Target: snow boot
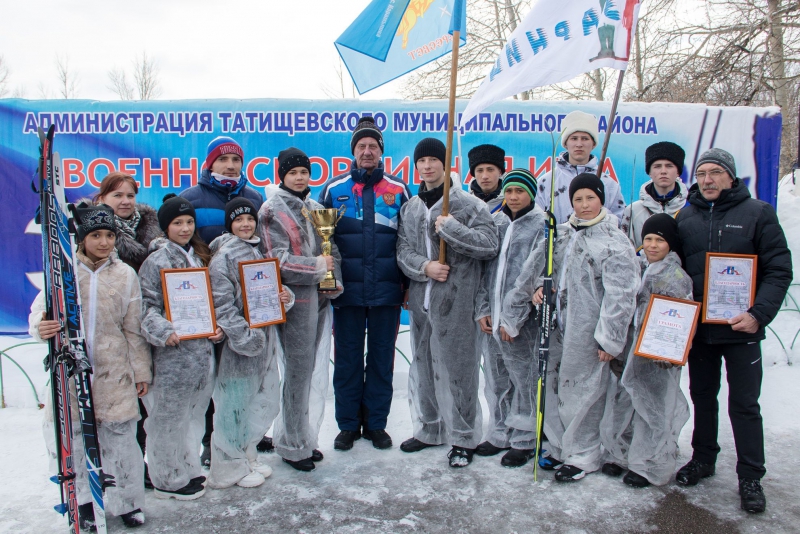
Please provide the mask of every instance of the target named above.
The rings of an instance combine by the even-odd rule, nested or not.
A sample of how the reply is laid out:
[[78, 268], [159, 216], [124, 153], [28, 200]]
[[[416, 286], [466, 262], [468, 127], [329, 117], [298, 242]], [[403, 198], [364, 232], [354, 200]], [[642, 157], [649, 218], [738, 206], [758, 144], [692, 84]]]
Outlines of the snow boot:
[[198, 499], [204, 495], [205, 487], [201, 484], [190, 481], [187, 485], [175, 491], [163, 490], [158, 488], [154, 488], [154, 494], [157, 498], [164, 499], [168, 499], [173, 498], [180, 501], [186, 501]]
[[258, 471], [255, 470], [250, 473], [238, 481], [236, 485], [241, 487], [248, 488], [258, 487], [265, 482], [265, 477]]
[[602, 467], [602, 473], [608, 476], [617, 477], [621, 475], [625, 470], [624, 468], [614, 463], [605, 463]]
[[505, 450], [509, 450], [511, 447], [497, 447], [487, 441], [483, 441], [485, 442], [480, 443], [475, 450], [475, 454], [486, 457], [496, 455]]
[[441, 445], [428, 444], [421, 441], [415, 438], [411, 438], [401, 443], [400, 450], [404, 452], [411, 453], [420, 451], [426, 448], [439, 446]]
[[201, 466], [206, 468], [210, 468], [211, 460], [211, 450], [209, 445], [204, 445], [202, 453], [200, 459]]
[[632, 487], [638, 488], [642, 488], [650, 486], [650, 482], [644, 477], [638, 474], [633, 471], [629, 471], [623, 478], [623, 482], [628, 485]]
[[293, 461], [283, 458], [282, 461], [288, 464], [295, 469], [299, 471], [308, 472], [315, 470], [315, 465], [311, 457], [298, 461]]
[[144, 525], [145, 521], [145, 517], [141, 509], [137, 509], [130, 512], [121, 515], [122, 520], [125, 526], [131, 528], [135, 528]]
[[739, 492], [741, 499], [741, 508], [747, 512], [752, 513], [764, 513], [766, 506], [766, 498], [759, 480], [743, 478], [739, 480]]
[[575, 466], [564, 464], [556, 471], [555, 476], [555, 480], [561, 482], [572, 482], [577, 481], [585, 477], [586, 473], [581, 469]]
[[317, 449], [313, 449], [311, 458], [313, 462], [321, 462], [324, 458], [324, 456], [322, 452]]
[[96, 532], [95, 516], [92, 501], [78, 506], [79, 526], [81, 531], [92, 532]]
[[704, 463], [694, 459], [692, 459], [678, 471], [676, 477], [676, 483], [687, 486], [694, 486], [703, 478], [709, 477], [715, 475], [715, 466], [713, 465]]
[[275, 448], [271, 437], [264, 436], [256, 446], [257, 451], [261, 453], [270, 453], [274, 452]]
[[[257, 460], [249, 462], [249, 464], [252, 470], [259, 473], [265, 478], [268, 478], [273, 472], [272, 468], [268, 465]], [[252, 487], [250, 486], [243, 486], [246, 487]]]
[[384, 450], [392, 447], [392, 440], [388, 433], [385, 430], [381, 429], [379, 430], [365, 430], [363, 434], [364, 438], [372, 442], [374, 448]]
[[354, 442], [362, 437], [360, 430], [354, 431], [346, 430], [342, 430], [336, 437], [334, 441], [334, 450], [346, 451], [352, 449]]
[[530, 459], [534, 457], [534, 449], [516, 449], [512, 448], [501, 458], [501, 465], [505, 467], [514, 468], [524, 466], [528, 461]]
[[455, 468], [465, 467], [471, 463], [475, 449], [470, 449], [457, 446], [453, 446], [450, 452], [448, 453], [449, 465]]

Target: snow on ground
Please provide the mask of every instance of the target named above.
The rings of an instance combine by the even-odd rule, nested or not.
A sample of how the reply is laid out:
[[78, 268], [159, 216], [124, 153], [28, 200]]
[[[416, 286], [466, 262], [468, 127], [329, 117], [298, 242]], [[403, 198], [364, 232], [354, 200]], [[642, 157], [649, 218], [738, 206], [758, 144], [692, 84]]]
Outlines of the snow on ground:
[[[623, 532], [764, 533], [797, 532], [800, 528], [800, 508], [795, 487], [800, 467], [799, 366], [788, 363], [800, 360], [800, 338], [791, 346], [800, 326], [800, 311], [789, 298], [786, 311], [780, 313], [763, 345], [765, 373], [761, 398], [768, 470], [763, 482], [768, 500], [767, 513], [755, 517], [740, 511], [732, 434], [726, 414], [727, 389], [724, 380], [720, 396], [720, 453], [716, 475], [693, 488], [679, 487], [673, 482], [662, 488], [633, 489], [598, 472], [575, 484], [554, 483], [552, 473], [540, 472], [538, 483], [533, 480], [531, 466], [513, 470], [500, 467], [500, 457], [476, 458], [471, 466], [459, 470], [448, 467], [445, 446], [411, 454], [402, 453], [397, 445], [412, 434], [406, 390], [409, 364], [397, 353], [394, 402], [387, 429], [396, 444], [390, 451], [378, 451], [363, 439], [349, 452], [333, 451], [332, 441], [338, 431], [333, 416], [332, 388], [319, 441], [325, 458], [313, 473], [300, 473], [283, 464], [275, 454], [261, 455], [275, 472], [261, 488], [209, 490], [203, 498], [191, 502], [161, 501], [147, 491], [146, 524], [139, 532], [369, 532]], [[66, 531], [66, 520], [51, 510], [59, 499], [57, 486], [50, 482], [41, 429], [41, 413], [36, 407], [33, 392], [21, 374], [7, 359], [2, 365], [7, 407], [0, 412], [0, 532], [31, 533]], [[781, 186], [779, 215], [793, 251], [796, 273], [800, 265], [800, 198], [789, 194], [791, 184]], [[25, 345], [8, 352], [30, 375], [41, 398], [47, 378], [40, 364], [46, 352], [45, 345]], [[691, 419], [681, 433], [681, 464], [690, 459]], [[408, 332], [398, 339], [398, 348], [410, 359]], [[119, 519], [109, 517], [109, 532], [126, 531]], [[30, 339], [0, 338], [0, 350]], [[688, 399], [688, 376], [684, 371], [682, 385]], [[793, 286], [791, 293], [800, 303], [800, 286]]]

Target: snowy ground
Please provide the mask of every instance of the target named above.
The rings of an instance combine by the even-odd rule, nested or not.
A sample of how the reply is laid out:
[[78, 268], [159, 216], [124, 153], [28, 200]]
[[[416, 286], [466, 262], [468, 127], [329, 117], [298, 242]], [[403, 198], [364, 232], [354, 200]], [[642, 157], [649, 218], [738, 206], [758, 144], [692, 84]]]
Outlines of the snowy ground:
[[[253, 489], [208, 490], [204, 498], [186, 503], [156, 500], [148, 491], [146, 511], [147, 523], [139, 532], [243, 532], [251, 530], [293, 532], [645, 532], [704, 533], [797, 532], [800, 528], [800, 509], [795, 482], [800, 468], [799, 367], [789, 363], [800, 360], [800, 338], [790, 347], [800, 325], [800, 311], [782, 311], [772, 326], [775, 331], [763, 344], [765, 373], [761, 401], [764, 423], [768, 473], [763, 481], [768, 500], [767, 513], [755, 517], [739, 510], [732, 433], [726, 415], [727, 390], [724, 383], [721, 395], [720, 453], [716, 475], [693, 488], [684, 488], [672, 483], [662, 488], [633, 489], [598, 472], [573, 485], [554, 484], [551, 473], [540, 472], [540, 482], [534, 482], [531, 467], [513, 470], [500, 467], [498, 458], [476, 458], [471, 466], [458, 470], [447, 467], [445, 446], [405, 455], [396, 446], [412, 434], [406, 392], [408, 364], [398, 353], [393, 408], [387, 428], [396, 443], [390, 451], [379, 451], [361, 439], [350, 452], [333, 451], [332, 442], [338, 430], [333, 419], [333, 397], [329, 395], [326, 420], [319, 441], [326, 457], [313, 473], [300, 473], [283, 464], [275, 454], [261, 456], [275, 471], [263, 486]], [[58, 500], [58, 488], [49, 481], [40, 424], [42, 413], [36, 409], [32, 389], [8, 360], [3, 362], [6, 408], [0, 412], [0, 532], [33, 533], [65, 531], [66, 520], [51, 510]], [[779, 214], [794, 254], [795, 273], [800, 267], [800, 199], [788, 194], [789, 185], [781, 189]], [[8, 353], [30, 374], [40, 398], [47, 378], [40, 365], [46, 348], [37, 345], [15, 348]], [[691, 419], [681, 434], [681, 464], [690, 458]], [[397, 346], [410, 358], [407, 332], [401, 335]], [[109, 518], [109, 532], [126, 531], [118, 518]], [[0, 349], [27, 339], [0, 338]], [[790, 291], [800, 303], [800, 285]], [[688, 398], [687, 376], [684, 372], [683, 386]]]

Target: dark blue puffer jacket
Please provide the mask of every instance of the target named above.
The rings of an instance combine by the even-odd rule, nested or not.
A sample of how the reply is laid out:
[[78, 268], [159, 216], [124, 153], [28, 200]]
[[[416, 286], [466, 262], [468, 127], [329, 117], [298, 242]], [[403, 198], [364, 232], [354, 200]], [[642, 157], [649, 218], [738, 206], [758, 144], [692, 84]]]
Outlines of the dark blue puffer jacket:
[[318, 201], [327, 208], [338, 208], [345, 206], [346, 210], [335, 231], [334, 239], [342, 258], [342, 272], [344, 293], [332, 302], [334, 306], [395, 306], [401, 304], [407, 283], [396, 262], [396, 244], [400, 209], [411, 197], [408, 186], [397, 177], [385, 173], [381, 163], [369, 176], [353, 162], [349, 173], [331, 178], [324, 186]]
[[252, 188], [243, 174], [236, 188], [232, 189], [221, 184], [216, 180], [212, 178], [209, 170], [204, 168], [197, 184], [181, 192], [180, 196], [192, 203], [196, 212], [196, 229], [202, 239], [208, 244], [226, 231], [224, 218], [225, 206], [231, 199], [241, 196], [252, 201], [257, 211], [264, 202], [264, 195]]

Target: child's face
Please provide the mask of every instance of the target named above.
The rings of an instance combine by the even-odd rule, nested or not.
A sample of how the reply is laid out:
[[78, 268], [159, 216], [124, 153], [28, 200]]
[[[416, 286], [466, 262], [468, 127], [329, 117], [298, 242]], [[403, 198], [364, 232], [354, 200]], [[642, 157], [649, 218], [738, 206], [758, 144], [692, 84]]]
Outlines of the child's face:
[[664, 238], [656, 234], [648, 234], [644, 237], [643, 244], [643, 250], [649, 263], [654, 263], [663, 260], [669, 252], [670, 250], [668, 243]]
[[304, 167], [295, 167], [287, 172], [283, 179], [283, 183], [287, 188], [297, 192], [301, 192], [307, 189], [310, 178], [310, 172]]
[[182, 215], [172, 220], [167, 230], [167, 236], [169, 240], [174, 242], [180, 246], [184, 246], [190, 242], [195, 230], [195, 221], [193, 217], [189, 215]]
[[422, 179], [426, 184], [429, 190], [439, 186], [444, 180], [444, 165], [442, 161], [435, 157], [429, 156], [418, 159], [415, 165]]
[[249, 214], [244, 214], [236, 217], [231, 224], [231, 230], [233, 234], [242, 239], [251, 239], [255, 233], [256, 225], [255, 218]]
[[577, 217], [584, 220], [589, 220], [593, 219], [599, 215], [603, 205], [598, 195], [591, 189], [585, 188], [577, 190], [572, 199], [573, 208]]
[[83, 240], [84, 251], [89, 259], [96, 261], [107, 258], [115, 248], [115, 233], [109, 230], [97, 230], [88, 234]]
[[521, 187], [509, 185], [506, 188], [504, 192], [504, 198], [509, 209], [515, 214], [531, 205], [531, 196]]

